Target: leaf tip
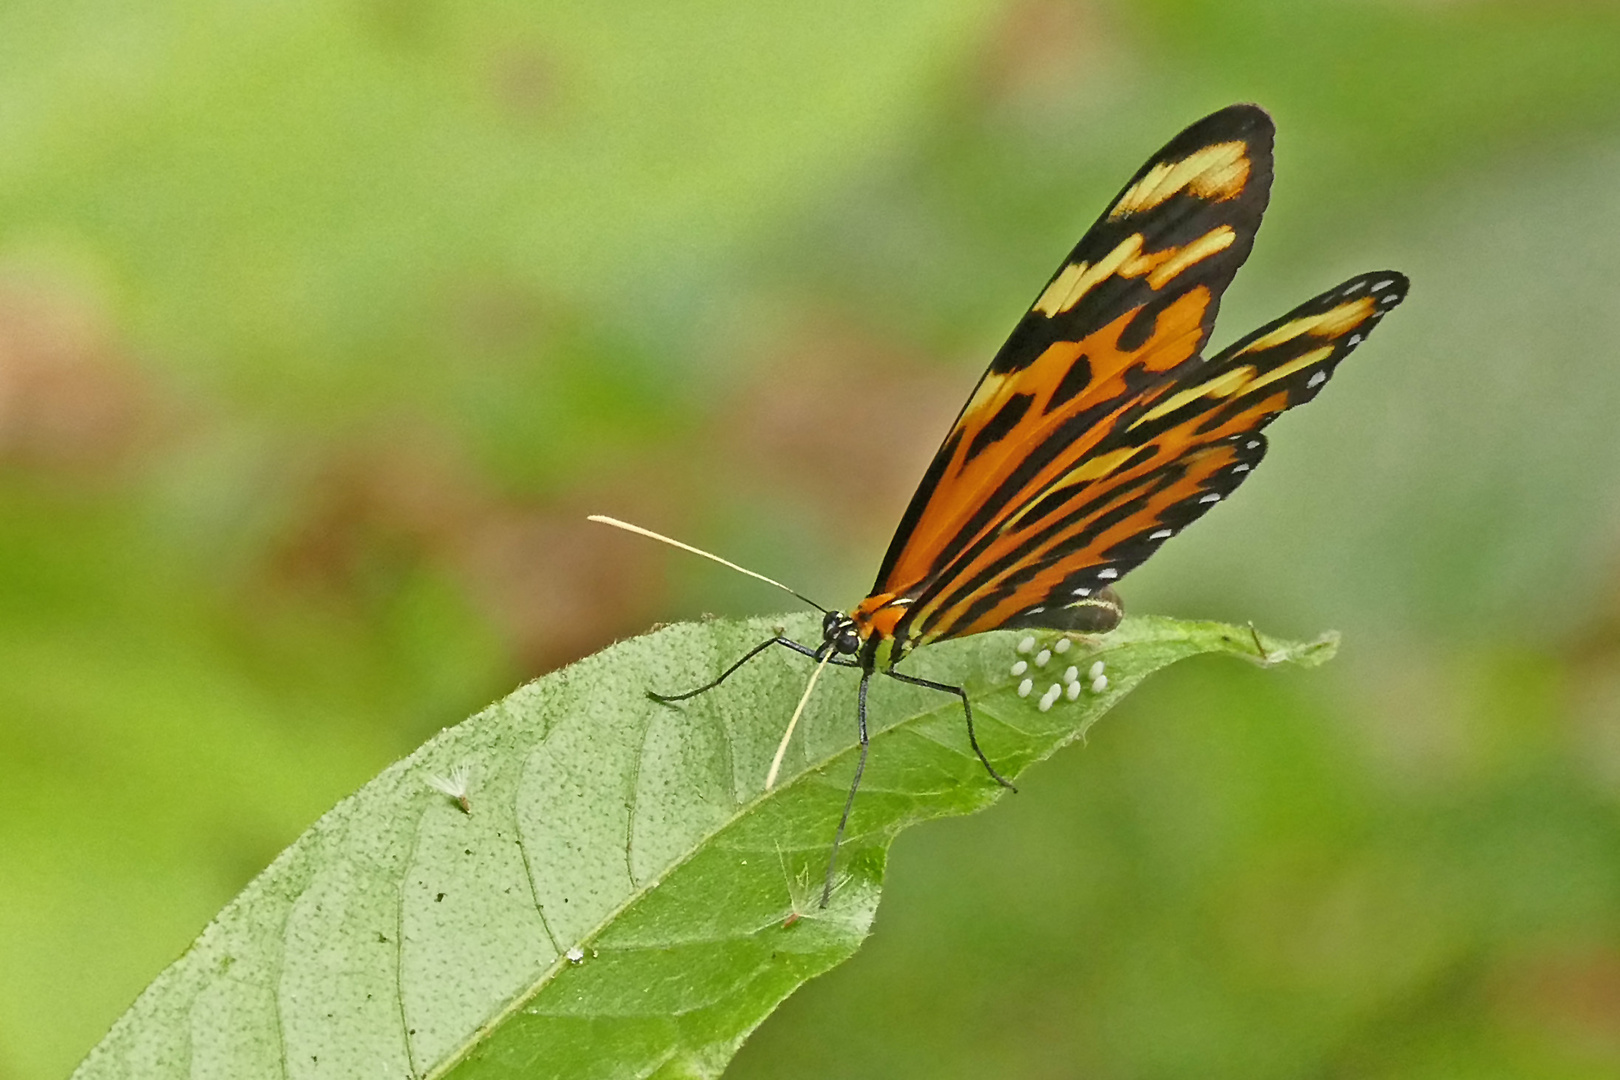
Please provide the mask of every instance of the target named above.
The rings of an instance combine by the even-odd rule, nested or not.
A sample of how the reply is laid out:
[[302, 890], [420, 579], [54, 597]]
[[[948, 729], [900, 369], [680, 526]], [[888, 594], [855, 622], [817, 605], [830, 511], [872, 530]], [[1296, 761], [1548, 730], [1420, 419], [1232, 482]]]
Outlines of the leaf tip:
[[1338, 650], [1341, 639], [1340, 632], [1333, 630], [1328, 630], [1311, 640], [1303, 642], [1279, 642], [1274, 639], [1265, 638], [1251, 629], [1260, 655], [1248, 657], [1259, 666], [1267, 668], [1287, 663], [1307, 668], [1314, 668], [1333, 659]]

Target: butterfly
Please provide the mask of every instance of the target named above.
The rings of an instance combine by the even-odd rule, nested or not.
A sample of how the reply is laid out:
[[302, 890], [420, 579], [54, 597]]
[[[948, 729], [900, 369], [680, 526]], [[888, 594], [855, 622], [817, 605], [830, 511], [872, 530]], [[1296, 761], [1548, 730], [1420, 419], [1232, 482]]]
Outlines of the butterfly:
[[1010, 789], [979, 746], [965, 689], [895, 671], [902, 657], [931, 642], [1011, 627], [1102, 633], [1118, 625], [1124, 611], [1114, 584], [1242, 484], [1268, 449], [1262, 430], [1280, 414], [1315, 397], [1337, 366], [1406, 295], [1409, 281], [1393, 270], [1361, 274], [1319, 295], [1212, 356], [1203, 355], [1223, 293], [1250, 251], [1269, 198], [1274, 125], [1258, 105], [1238, 104], [1216, 111], [1177, 134], [1136, 172], [1064, 260], [994, 357], [933, 458], [900, 521], [868, 596], [848, 612], [824, 610], [822, 641], [815, 648], [779, 635], [758, 645], [704, 687], [653, 699], [673, 703], [713, 689], [765, 649], [783, 645], [820, 663], [859, 668], [859, 758], [834, 840], [822, 904], [830, 898], [837, 855], [868, 755], [867, 688], [875, 674], [953, 694], [962, 701], [970, 744], [991, 778]]

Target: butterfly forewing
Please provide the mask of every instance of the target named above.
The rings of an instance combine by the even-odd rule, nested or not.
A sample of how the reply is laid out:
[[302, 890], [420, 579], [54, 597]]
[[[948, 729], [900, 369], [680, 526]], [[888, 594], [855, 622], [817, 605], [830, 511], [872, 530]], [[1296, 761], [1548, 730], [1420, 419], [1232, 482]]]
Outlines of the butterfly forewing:
[[1062, 481], [1131, 404], [1193, 363], [1211, 329], [1221, 293], [1248, 254], [1269, 194], [1273, 127], [1268, 116], [1256, 106], [1238, 105], [1217, 112], [1183, 131], [1141, 168], [1072, 251], [995, 357], [937, 454], [903, 517], [872, 592], [914, 597], [931, 582], [947, 577], [952, 562], [1003, 524], [1007, 516]]

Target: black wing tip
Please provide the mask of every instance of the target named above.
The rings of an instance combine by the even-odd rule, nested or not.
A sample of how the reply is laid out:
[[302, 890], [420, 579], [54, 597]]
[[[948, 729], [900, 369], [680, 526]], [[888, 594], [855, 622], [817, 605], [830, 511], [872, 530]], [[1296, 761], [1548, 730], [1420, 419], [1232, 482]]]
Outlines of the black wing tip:
[[1177, 141], [1184, 138], [1201, 143], [1224, 141], [1237, 137], [1252, 143], [1269, 147], [1275, 133], [1275, 124], [1270, 114], [1262, 107], [1253, 103], [1236, 103], [1210, 113], [1187, 127]]
[[1213, 112], [1205, 119], [1225, 118], [1228, 122], [1256, 128], [1274, 129], [1275, 125], [1270, 113], [1256, 102], [1238, 102]]
[[[1399, 271], [1379, 270], [1360, 273], [1314, 297], [1294, 311], [1283, 317], [1281, 321], [1304, 314], [1328, 310], [1346, 301], [1369, 295], [1379, 301], [1375, 318], [1380, 317], [1406, 299], [1410, 286], [1410, 279]], [[1273, 328], [1268, 324], [1261, 332]]]
[[1241, 103], [1228, 106], [1198, 119], [1179, 132], [1144, 164], [1131, 182], [1139, 180], [1151, 167], [1163, 161], [1182, 157], [1203, 147], [1218, 143], [1241, 141], [1247, 144], [1252, 161], [1268, 182], [1262, 188], [1269, 186], [1270, 165], [1275, 129], [1271, 116], [1258, 105]]
[[1397, 306], [1407, 297], [1410, 287], [1410, 279], [1400, 272], [1391, 270], [1369, 271], [1356, 275], [1322, 297], [1329, 305], [1361, 295], [1371, 295], [1376, 298], [1378, 306], [1376, 317], [1381, 318], [1383, 314]]
[[1410, 280], [1408, 276], [1398, 271], [1388, 269], [1363, 272], [1348, 280], [1339, 287], [1344, 290], [1358, 283], [1379, 288], [1405, 296], [1410, 286]]

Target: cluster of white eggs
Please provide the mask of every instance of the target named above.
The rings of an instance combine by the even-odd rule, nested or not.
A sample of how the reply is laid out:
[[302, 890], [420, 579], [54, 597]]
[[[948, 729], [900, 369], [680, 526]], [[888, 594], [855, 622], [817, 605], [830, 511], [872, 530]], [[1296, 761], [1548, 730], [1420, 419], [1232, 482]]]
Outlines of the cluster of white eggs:
[[[1041, 711], [1048, 711], [1062, 696], [1074, 702], [1088, 687], [1093, 694], [1103, 693], [1109, 685], [1104, 660], [1098, 659], [1092, 663], [1083, 675], [1078, 665], [1070, 665], [1062, 674], [1061, 681], [1053, 682], [1039, 699], [1038, 706]], [[1074, 644], [1069, 638], [1061, 638], [1050, 649], [1042, 648], [1036, 652], [1036, 640], [1033, 635], [1022, 638], [1016, 649], [1020, 657], [1033, 655], [1031, 660], [1020, 658], [1012, 665], [1011, 674], [1022, 678], [1017, 688], [1019, 697], [1027, 697], [1034, 691], [1035, 679], [1027, 674], [1033, 666], [1039, 670], [1052, 662], [1054, 654], [1065, 654]]]

